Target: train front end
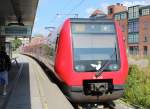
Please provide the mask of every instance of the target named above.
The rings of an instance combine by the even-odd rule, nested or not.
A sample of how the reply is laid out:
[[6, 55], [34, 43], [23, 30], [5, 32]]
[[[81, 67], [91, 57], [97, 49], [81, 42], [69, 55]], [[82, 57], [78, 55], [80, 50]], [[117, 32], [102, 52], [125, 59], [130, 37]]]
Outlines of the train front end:
[[109, 101], [120, 98], [123, 94], [124, 90], [125, 81], [127, 77], [128, 69], [128, 65], [125, 47], [124, 44], [122, 31], [117, 23], [111, 20], [107, 19], [67, 19], [63, 25], [59, 35], [59, 39], [56, 52], [55, 65], [55, 71], [60, 77], [63, 82], [63, 91], [71, 101], [81, 103], [94, 102], [92, 103], [99, 102], [104, 102]]

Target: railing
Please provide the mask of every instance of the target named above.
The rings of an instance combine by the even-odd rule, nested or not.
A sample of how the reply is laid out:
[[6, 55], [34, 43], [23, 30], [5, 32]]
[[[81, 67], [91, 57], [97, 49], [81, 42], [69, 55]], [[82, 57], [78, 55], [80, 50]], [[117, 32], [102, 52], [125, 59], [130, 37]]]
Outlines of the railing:
[[11, 62], [14, 63], [14, 61], [19, 69], [19, 63], [18, 65], [17, 57], [13, 58], [11, 58]]

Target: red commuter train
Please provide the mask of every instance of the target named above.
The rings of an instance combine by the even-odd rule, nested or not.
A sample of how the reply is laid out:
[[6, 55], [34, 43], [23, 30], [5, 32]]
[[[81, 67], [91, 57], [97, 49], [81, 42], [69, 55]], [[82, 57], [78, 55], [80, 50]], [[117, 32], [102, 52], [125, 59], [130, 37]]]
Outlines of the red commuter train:
[[105, 102], [117, 99], [123, 95], [125, 82], [128, 74], [128, 65], [125, 47], [123, 39], [123, 35], [121, 29], [118, 24], [118, 23], [112, 20], [104, 18], [103, 19], [93, 18], [71, 18], [66, 20], [57, 33], [52, 34], [50, 38], [50, 49], [51, 53], [50, 54], [49, 59], [52, 60], [51, 65], [55, 74], [62, 83], [62, 89], [65, 94], [69, 100], [73, 102], [80, 103], [88, 103]]

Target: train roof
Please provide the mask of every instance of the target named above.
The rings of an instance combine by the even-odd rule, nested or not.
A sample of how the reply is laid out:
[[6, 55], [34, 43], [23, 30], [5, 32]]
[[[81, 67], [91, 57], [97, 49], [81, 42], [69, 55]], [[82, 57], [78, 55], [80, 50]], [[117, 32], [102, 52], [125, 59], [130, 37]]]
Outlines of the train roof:
[[111, 23], [115, 22], [111, 19], [103, 18], [70, 18], [71, 22], [77, 23], [84, 22], [100, 22], [98, 23], [102, 22], [100, 23], [105, 22], [106, 24], [106, 22]]

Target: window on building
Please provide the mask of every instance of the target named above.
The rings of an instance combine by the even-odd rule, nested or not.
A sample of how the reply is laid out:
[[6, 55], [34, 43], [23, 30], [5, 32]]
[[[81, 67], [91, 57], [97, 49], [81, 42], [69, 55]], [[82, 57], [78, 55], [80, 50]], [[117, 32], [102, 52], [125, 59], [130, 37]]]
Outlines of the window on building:
[[140, 17], [139, 16], [139, 7], [135, 6], [137, 7], [134, 7], [133, 17], [136, 18]]
[[144, 9], [142, 9], [142, 16], [147, 15], [149, 15], [150, 13], [150, 9], [148, 8]]
[[144, 42], [148, 42], [148, 38], [145, 34], [144, 41]]
[[129, 19], [132, 19], [140, 17], [139, 16], [139, 7], [137, 6], [133, 6], [135, 7], [130, 7], [128, 8], [129, 12], [128, 10], [128, 15]]
[[133, 19], [133, 13], [129, 13], [128, 16], [129, 19]]
[[128, 41], [129, 45], [131, 43], [138, 43], [139, 41], [139, 35], [134, 33], [135, 34], [128, 34]]
[[129, 22], [128, 25], [128, 32], [132, 32], [132, 22]]
[[129, 9], [128, 14], [129, 19], [132, 19], [133, 17], [133, 7], [129, 7], [128, 11]]
[[120, 14], [116, 14], [118, 15], [115, 15], [115, 20], [120, 20]]
[[142, 54], [147, 55], [148, 53], [148, 47], [146, 46], [144, 46], [144, 53]]
[[126, 13], [122, 13], [121, 15], [121, 19], [126, 19], [127, 17]]
[[138, 55], [139, 53], [139, 47], [137, 46], [130, 46], [129, 49], [129, 54], [134, 55]]
[[118, 15], [115, 15], [114, 18], [116, 20], [118, 20]]
[[137, 22], [133, 22], [133, 32], [138, 32], [139, 28], [139, 22], [135, 21]]
[[135, 22], [129, 22], [128, 25], [128, 30], [129, 34], [131, 32], [138, 32], [139, 30], [139, 22], [137, 21], [133, 21]]
[[113, 12], [113, 8], [110, 8], [108, 11], [109, 14], [112, 14]]

